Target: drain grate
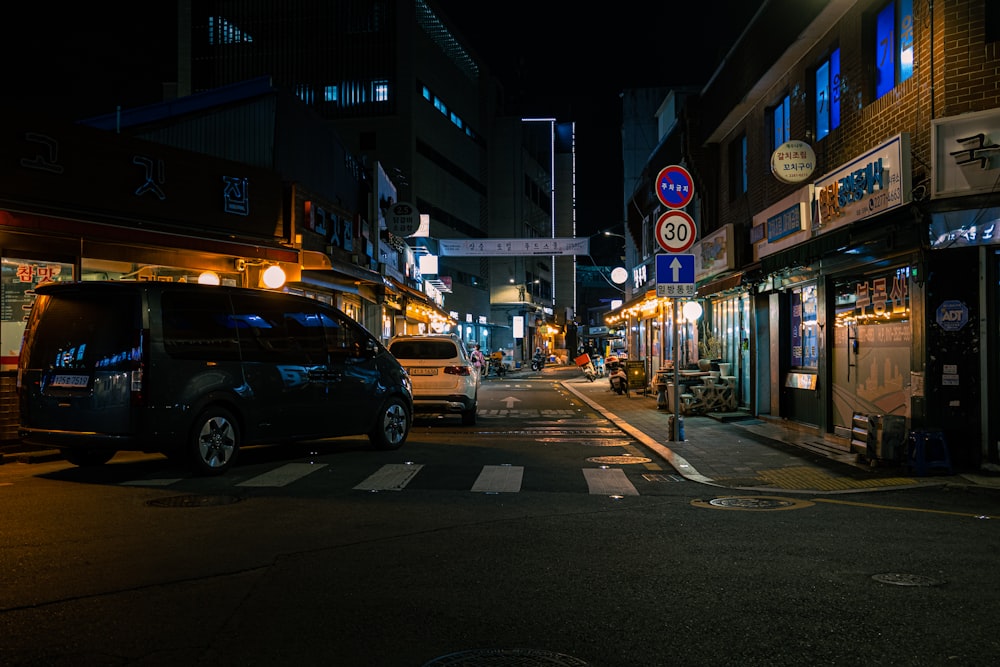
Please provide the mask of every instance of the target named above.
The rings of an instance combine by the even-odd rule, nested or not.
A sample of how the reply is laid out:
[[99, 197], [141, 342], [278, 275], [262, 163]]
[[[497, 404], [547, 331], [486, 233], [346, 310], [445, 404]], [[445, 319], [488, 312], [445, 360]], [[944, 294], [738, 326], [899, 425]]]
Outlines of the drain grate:
[[421, 667], [486, 667], [501, 666], [534, 667], [554, 666], [563, 667], [588, 667], [588, 663], [568, 655], [541, 650], [527, 649], [480, 649], [459, 652], [439, 657], [426, 663]]
[[181, 495], [161, 498], [150, 500], [145, 503], [149, 506], [168, 508], [184, 508], [217, 506], [222, 506], [240, 502], [241, 498], [235, 496], [221, 495]]

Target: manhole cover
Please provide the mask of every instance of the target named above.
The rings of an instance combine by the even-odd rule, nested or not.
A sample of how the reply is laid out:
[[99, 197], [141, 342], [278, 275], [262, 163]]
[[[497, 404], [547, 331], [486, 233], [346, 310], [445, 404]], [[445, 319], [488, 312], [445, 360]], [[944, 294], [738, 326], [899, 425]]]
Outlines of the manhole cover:
[[884, 573], [874, 575], [870, 578], [881, 583], [903, 586], [934, 586], [943, 584], [947, 582], [929, 577], [911, 574], [893, 573]]
[[707, 501], [701, 500], [692, 500], [692, 505], [706, 508], [757, 511], [769, 511], [795, 509], [812, 506], [814, 504], [809, 501], [779, 497], [761, 496], [731, 496], [712, 499]]
[[647, 463], [651, 462], [651, 459], [643, 457], [621, 455], [623, 456], [607, 456], [591, 457], [586, 459], [588, 462], [611, 465], [618, 464], [628, 464]]
[[158, 507], [173, 508], [180, 507], [185, 508], [196, 507], [219, 506], [240, 502], [240, 498], [234, 496], [222, 495], [181, 495], [149, 500], [146, 504], [150, 506]]
[[527, 649], [479, 649], [454, 653], [434, 659], [424, 664], [423, 667], [457, 666], [461, 667], [502, 666], [533, 667], [551, 666], [588, 667], [588, 662], [563, 654], [541, 650]]

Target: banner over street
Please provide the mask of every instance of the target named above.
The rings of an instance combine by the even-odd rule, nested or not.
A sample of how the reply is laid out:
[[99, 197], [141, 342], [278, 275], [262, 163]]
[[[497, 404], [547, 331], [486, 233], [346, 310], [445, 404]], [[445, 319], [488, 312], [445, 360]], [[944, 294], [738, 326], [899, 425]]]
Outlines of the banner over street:
[[590, 255], [589, 238], [513, 238], [509, 239], [442, 239], [438, 240], [440, 256], [506, 256], [551, 255], [561, 256]]

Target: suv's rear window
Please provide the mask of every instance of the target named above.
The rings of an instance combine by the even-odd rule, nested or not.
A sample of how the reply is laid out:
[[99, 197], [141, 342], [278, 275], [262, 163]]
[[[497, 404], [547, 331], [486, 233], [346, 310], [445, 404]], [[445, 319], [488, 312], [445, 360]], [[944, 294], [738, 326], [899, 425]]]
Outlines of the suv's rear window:
[[391, 344], [390, 351], [397, 359], [411, 359], [438, 360], [453, 359], [460, 356], [455, 344], [446, 340], [414, 340], [412, 341], [396, 341]]
[[[46, 369], [61, 369], [83, 371], [103, 370], [114, 371], [132, 369], [138, 357], [139, 329], [141, 325], [136, 319], [140, 310], [138, 294], [91, 294], [66, 292], [57, 296], [39, 295], [33, 305], [32, 326], [24, 342], [25, 368]], [[38, 326], [44, 320], [44, 326]]]

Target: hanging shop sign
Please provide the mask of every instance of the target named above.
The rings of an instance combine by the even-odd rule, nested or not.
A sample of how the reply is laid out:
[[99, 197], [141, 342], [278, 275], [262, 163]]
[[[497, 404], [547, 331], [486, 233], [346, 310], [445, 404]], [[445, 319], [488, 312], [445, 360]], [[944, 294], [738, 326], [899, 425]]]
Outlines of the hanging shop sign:
[[398, 202], [389, 207], [386, 217], [386, 226], [389, 232], [397, 236], [404, 237], [409, 237], [417, 232], [420, 224], [420, 215], [418, 209], [412, 204], [405, 202]]

